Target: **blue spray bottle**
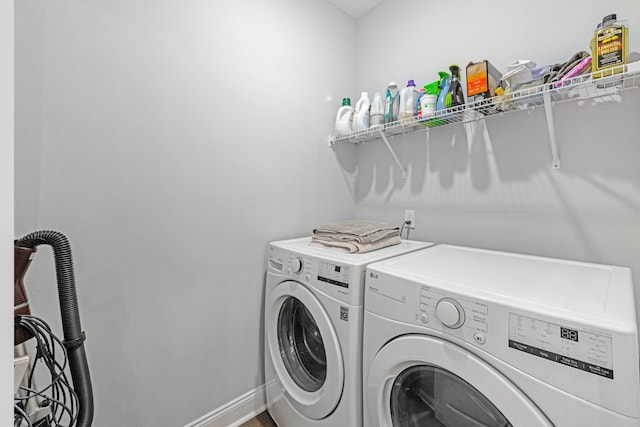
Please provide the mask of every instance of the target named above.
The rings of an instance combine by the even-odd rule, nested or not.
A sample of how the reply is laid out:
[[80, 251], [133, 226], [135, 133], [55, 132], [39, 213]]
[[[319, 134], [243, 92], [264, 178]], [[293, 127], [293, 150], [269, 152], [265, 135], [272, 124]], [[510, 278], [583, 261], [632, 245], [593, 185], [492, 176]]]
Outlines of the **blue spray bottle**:
[[436, 111], [445, 110], [447, 107], [446, 102], [447, 96], [449, 92], [451, 82], [451, 78], [449, 74], [445, 72], [438, 72], [440, 79], [440, 93], [437, 100], [436, 107]]

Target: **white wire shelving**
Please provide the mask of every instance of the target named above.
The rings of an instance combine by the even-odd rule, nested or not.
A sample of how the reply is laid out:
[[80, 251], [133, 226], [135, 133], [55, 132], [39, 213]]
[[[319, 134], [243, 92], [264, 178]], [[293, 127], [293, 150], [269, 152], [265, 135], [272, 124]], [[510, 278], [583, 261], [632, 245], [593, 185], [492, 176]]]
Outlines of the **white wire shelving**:
[[342, 142], [360, 144], [370, 141], [382, 140], [389, 152], [400, 169], [404, 178], [406, 178], [406, 172], [387, 138], [400, 135], [431, 130], [445, 126], [474, 122], [497, 115], [502, 115], [517, 111], [531, 110], [540, 107], [544, 107], [549, 137], [549, 141], [552, 158], [552, 169], [560, 169], [560, 163], [552, 109], [554, 105], [570, 101], [576, 102], [599, 98], [605, 100], [618, 100], [622, 91], [640, 87], [640, 61], [604, 71], [583, 75], [560, 82], [548, 83], [499, 96], [435, 112], [435, 116], [419, 120], [414, 117], [387, 123], [383, 126], [329, 136], [329, 146], [334, 149], [336, 144]]

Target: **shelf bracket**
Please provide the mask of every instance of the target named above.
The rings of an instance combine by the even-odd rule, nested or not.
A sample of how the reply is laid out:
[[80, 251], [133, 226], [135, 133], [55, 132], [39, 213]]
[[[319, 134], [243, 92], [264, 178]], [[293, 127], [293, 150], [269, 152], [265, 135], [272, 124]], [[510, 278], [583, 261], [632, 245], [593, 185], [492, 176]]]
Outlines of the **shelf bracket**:
[[382, 139], [385, 144], [387, 149], [393, 158], [397, 165], [401, 171], [401, 175], [403, 179], [407, 179], [407, 173], [405, 169], [402, 165], [400, 161], [394, 151], [385, 135], [382, 130], [378, 130], [379, 133]]
[[558, 146], [557, 144], [555, 127], [553, 115], [551, 98], [549, 91], [543, 91], [543, 98], [547, 125], [549, 136], [550, 146], [552, 157], [552, 169], [560, 169], [560, 161], [558, 151]]
[[335, 137], [333, 136], [329, 136], [328, 139], [328, 147], [330, 147], [335, 153]]

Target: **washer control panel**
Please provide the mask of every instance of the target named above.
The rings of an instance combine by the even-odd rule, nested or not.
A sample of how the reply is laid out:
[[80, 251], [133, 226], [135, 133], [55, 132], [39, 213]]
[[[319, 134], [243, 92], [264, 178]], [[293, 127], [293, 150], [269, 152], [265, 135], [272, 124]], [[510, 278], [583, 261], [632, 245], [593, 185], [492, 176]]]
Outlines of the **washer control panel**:
[[532, 355], [540, 358], [585, 371], [609, 379], [613, 379], [613, 364], [612, 335], [598, 331], [591, 331], [581, 328], [570, 327], [553, 322], [511, 312], [509, 316], [509, 347]]
[[419, 308], [415, 318], [425, 325], [431, 321], [431, 326], [446, 332], [452, 333], [457, 329], [466, 330], [469, 336], [477, 343], [484, 345], [485, 335], [488, 331], [489, 320], [488, 305], [481, 301], [469, 297], [455, 296], [427, 286], [422, 286], [420, 290]]
[[327, 283], [345, 288], [349, 288], [350, 267], [336, 264], [320, 260], [317, 274], [317, 278], [319, 281]]
[[362, 305], [362, 284], [364, 280], [364, 272], [356, 266], [350, 265], [332, 260], [327, 260], [306, 254], [287, 250], [271, 246], [268, 261], [268, 271], [286, 276], [282, 278], [297, 281], [311, 286], [345, 303], [353, 305]]

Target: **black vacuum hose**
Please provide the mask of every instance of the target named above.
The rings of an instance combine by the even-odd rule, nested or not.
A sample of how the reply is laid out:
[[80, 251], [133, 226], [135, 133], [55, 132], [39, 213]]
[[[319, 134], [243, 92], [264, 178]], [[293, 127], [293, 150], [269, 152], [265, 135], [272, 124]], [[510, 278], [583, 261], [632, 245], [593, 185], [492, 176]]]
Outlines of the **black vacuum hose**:
[[79, 400], [79, 411], [76, 426], [81, 427], [90, 427], [93, 419], [93, 396], [90, 375], [84, 345], [85, 335], [81, 327], [77, 298], [71, 248], [67, 239], [62, 233], [55, 231], [36, 231], [16, 240], [15, 245], [22, 247], [33, 248], [43, 244], [50, 245], [53, 250], [58, 288], [58, 293], [65, 345], [67, 349], [70, 371], [74, 388]]

